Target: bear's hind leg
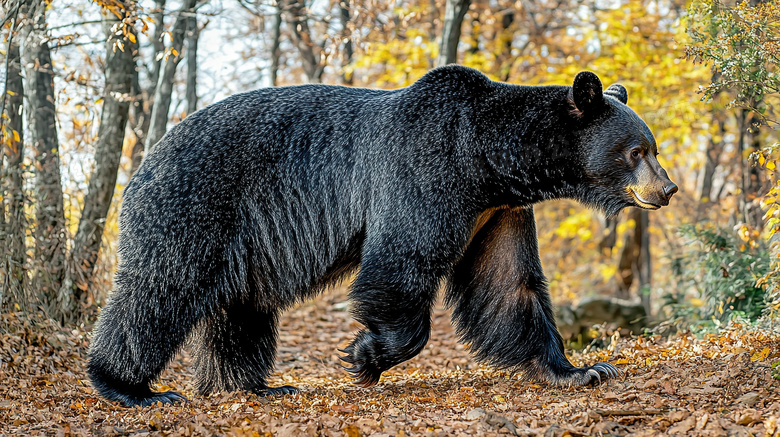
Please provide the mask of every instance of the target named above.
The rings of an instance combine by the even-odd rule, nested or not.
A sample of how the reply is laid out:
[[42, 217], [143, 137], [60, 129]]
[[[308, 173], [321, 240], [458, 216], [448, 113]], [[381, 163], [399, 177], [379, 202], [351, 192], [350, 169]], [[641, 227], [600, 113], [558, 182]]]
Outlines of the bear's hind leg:
[[[174, 391], [154, 392], [150, 389], [151, 383], [157, 379], [182, 344], [195, 322], [195, 315], [186, 316], [189, 312], [161, 311], [159, 299], [150, 298], [149, 287], [137, 290], [135, 295], [125, 286], [119, 286], [102, 311], [90, 344], [87, 371], [93, 386], [106, 399], [120, 402], [126, 406], [148, 406], [157, 402], [172, 403], [187, 400], [184, 396]], [[145, 286], [142, 282], [139, 287]]]
[[602, 376], [615, 377], [620, 372], [608, 362], [582, 368], [574, 367], [565, 356], [563, 340], [557, 330], [547, 287], [538, 253], [534, 216], [531, 208], [498, 209], [474, 236], [462, 258], [455, 267], [447, 290], [446, 303], [453, 308], [453, 320], [463, 341], [471, 344], [472, 350], [478, 359], [502, 368], [524, 371], [527, 376], [561, 385], [585, 385], [602, 382]]
[[219, 310], [205, 321], [198, 329], [195, 340], [196, 376], [196, 384], [199, 394], [207, 394], [222, 390], [227, 391], [242, 390], [260, 395], [295, 394], [299, 391], [293, 386], [269, 387], [265, 381], [272, 371], [276, 354], [278, 311], [257, 308], [257, 304], [253, 302], [241, 301]]

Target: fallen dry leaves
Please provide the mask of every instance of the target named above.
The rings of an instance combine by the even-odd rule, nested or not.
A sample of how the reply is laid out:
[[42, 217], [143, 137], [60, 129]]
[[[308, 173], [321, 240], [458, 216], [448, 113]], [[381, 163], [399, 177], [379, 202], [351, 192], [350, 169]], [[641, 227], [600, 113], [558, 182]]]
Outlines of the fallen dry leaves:
[[457, 343], [446, 309], [438, 308], [434, 314], [432, 339], [420, 356], [387, 372], [378, 385], [367, 389], [355, 387], [340, 366], [337, 348], [345, 346], [358, 326], [349, 316], [344, 290], [335, 290], [286, 314], [281, 328], [277, 372], [271, 384], [292, 384], [301, 388], [300, 396], [263, 398], [241, 392], [199, 397], [193, 395], [191, 361], [186, 349], [163, 375], [159, 388], [169, 387], [187, 394], [191, 402], [181, 405], [126, 409], [98, 398], [83, 372], [89, 336], [82, 330], [62, 331], [47, 322], [26, 320], [19, 314], [5, 314], [0, 322], [0, 435], [138, 435], [333, 436], [432, 435], [537, 435], [554, 436], [667, 434], [713, 436], [780, 435], [780, 389], [771, 375], [771, 364], [780, 360], [780, 338], [736, 329], [700, 340], [693, 337], [614, 339], [608, 348], [571, 357], [576, 364], [610, 361], [624, 371], [625, 377], [594, 388], [562, 388], [524, 381], [518, 376], [492, 370], [472, 362], [464, 346]]

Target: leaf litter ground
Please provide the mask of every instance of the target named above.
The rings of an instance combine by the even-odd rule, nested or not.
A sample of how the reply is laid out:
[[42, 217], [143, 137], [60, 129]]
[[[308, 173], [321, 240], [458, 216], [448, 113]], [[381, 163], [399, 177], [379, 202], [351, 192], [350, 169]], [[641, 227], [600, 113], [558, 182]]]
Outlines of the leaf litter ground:
[[158, 389], [175, 389], [192, 399], [186, 404], [127, 409], [100, 399], [92, 389], [84, 371], [89, 334], [81, 330], [63, 331], [41, 320], [31, 320], [18, 313], [4, 315], [0, 325], [0, 435], [194, 435], [277, 436], [500, 435], [580, 436], [585, 435], [685, 435], [718, 436], [780, 435], [780, 384], [772, 376], [771, 364], [780, 360], [780, 338], [737, 328], [701, 340], [690, 336], [612, 339], [607, 349], [570, 355], [575, 364], [609, 362], [622, 369], [624, 376], [597, 387], [563, 388], [522, 380], [522, 376], [496, 371], [473, 362], [465, 346], [458, 343], [446, 309], [438, 306], [434, 314], [431, 340], [419, 356], [386, 372], [378, 385], [367, 389], [354, 386], [341, 366], [337, 349], [346, 346], [359, 326], [349, 315], [345, 290], [338, 289], [294, 309], [283, 317], [276, 371], [271, 385], [292, 384], [302, 389], [300, 395], [262, 398], [242, 392], [194, 396], [191, 358], [186, 348], [174, 361], [158, 383]]

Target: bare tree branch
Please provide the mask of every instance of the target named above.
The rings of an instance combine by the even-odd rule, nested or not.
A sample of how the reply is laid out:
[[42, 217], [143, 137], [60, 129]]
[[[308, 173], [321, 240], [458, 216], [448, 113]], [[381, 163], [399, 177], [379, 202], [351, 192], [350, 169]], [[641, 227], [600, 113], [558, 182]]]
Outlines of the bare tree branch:
[[178, 15], [172, 31], [172, 44], [171, 51], [164, 63], [163, 69], [158, 80], [150, 120], [150, 124], [145, 143], [145, 153], [149, 152], [165, 133], [169, 114], [175, 71], [178, 63], [182, 58], [181, 54], [189, 17], [191, 16], [198, 0], [184, 0], [182, 7]]
[[445, 16], [440, 47], [440, 51], [436, 66], [442, 66], [457, 62], [457, 47], [460, 40], [462, 23], [469, 8], [471, 0], [447, 0], [445, 8]]

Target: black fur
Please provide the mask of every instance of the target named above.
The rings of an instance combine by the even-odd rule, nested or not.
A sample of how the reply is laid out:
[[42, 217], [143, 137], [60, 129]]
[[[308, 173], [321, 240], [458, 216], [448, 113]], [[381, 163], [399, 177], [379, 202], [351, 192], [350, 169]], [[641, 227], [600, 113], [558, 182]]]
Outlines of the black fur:
[[350, 293], [356, 319], [366, 327], [344, 351], [359, 384], [376, 384], [382, 372], [418, 354], [429, 338], [431, 308], [441, 282], [447, 281], [447, 300], [453, 307], [458, 330], [481, 360], [558, 383], [589, 384], [614, 371], [606, 364], [578, 370], [567, 361], [554, 321], [537, 248], [532, 203], [567, 196], [612, 213], [636, 202], [626, 187], [640, 187], [635, 164], [622, 159], [626, 148], [639, 143], [655, 147], [651, 132], [636, 114], [614, 98], [602, 96], [600, 80], [592, 73], [579, 74], [573, 86], [528, 87], [495, 83], [474, 70], [450, 65], [430, 72], [409, 88], [386, 91], [315, 85], [264, 89], [233, 96], [189, 116], [160, 141], [128, 184], [120, 217], [119, 262], [114, 291], [100, 317], [91, 345], [88, 370], [96, 389], [106, 398], [133, 405], [178, 401], [178, 393], [152, 393], [149, 388], [190, 334], [195, 335], [198, 392], [241, 389], [261, 394], [290, 393], [294, 387], [271, 388], [265, 383], [275, 361], [277, 316], [296, 302], [311, 298], [329, 284], [361, 267]]

